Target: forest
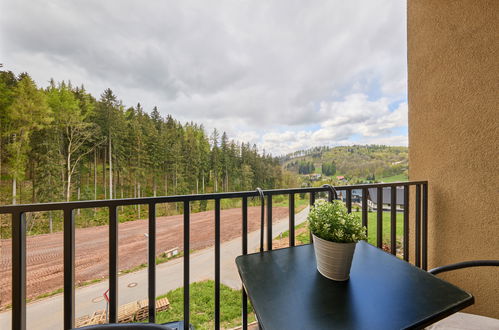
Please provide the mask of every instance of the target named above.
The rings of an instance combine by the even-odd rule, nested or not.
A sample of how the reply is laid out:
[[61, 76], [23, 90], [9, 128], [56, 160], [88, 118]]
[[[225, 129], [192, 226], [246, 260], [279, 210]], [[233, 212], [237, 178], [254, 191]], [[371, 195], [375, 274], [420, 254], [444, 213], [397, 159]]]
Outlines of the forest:
[[[84, 86], [74, 86], [69, 82], [51, 80], [47, 88], [39, 88], [27, 72], [17, 75], [10, 71], [0, 71], [0, 204], [12, 204], [137, 197], [230, 191], [252, 190], [257, 187], [268, 188], [284, 187], [295, 184], [293, 176], [284, 173], [278, 159], [269, 154], [259, 152], [257, 146], [230, 140], [226, 133], [215, 129], [208, 134], [202, 125], [193, 122], [181, 123], [170, 115], [162, 116], [156, 106], [147, 112], [141, 105], [127, 106], [108, 88], [97, 98], [86, 91]], [[206, 205], [199, 205], [199, 210], [206, 209]]]

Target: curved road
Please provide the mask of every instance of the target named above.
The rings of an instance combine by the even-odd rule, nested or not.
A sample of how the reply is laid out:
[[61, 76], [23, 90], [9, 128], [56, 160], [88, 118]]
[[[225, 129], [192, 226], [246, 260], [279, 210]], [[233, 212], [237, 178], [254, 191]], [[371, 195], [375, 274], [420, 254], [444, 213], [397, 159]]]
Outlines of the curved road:
[[[27, 329], [60, 329], [63, 321], [63, 296], [61, 294], [28, 304], [27, 309]], [[76, 289], [76, 305], [75, 312], [77, 318], [84, 315], [91, 315], [94, 311], [107, 308], [102, 295], [108, 288], [108, 282], [104, 281], [99, 283]], [[118, 296], [120, 305], [133, 301], [147, 298], [147, 268], [136, 272], [120, 276], [118, 282]], [[234, 260], [241, 252], [241, 236], [221, 244], [221, 282], [235, 289], [239, 289], [241, 284]], [[156, 284], [158, 295], [183, 286], [183, 259], [179, 258], [156, 266], [157, 277]], [[210, 247], [192, 253], [190, 259], [191, 274], [190, 278], [191, 282], [195, 282], [214, 278], [214, 248]], [[259, 248], [259, 229], [248, 234], [248, 250], [251, 254]], [[288, 218], [283, 218], [273, 224], [273, 232], [275, 237], [288, 229]], [[0, 313], [0, 329], [11, 329], [11, 310]], [[295, 220], [296, 224], [304, 222], [308, 213], [308, 207], [296, 215]]]

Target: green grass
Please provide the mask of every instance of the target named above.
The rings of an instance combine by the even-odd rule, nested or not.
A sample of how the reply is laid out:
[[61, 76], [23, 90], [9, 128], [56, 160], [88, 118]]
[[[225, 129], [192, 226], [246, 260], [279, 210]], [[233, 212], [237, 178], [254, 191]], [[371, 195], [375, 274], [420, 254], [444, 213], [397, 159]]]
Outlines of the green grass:
[[[368, 215], [368, 243], [376, 245], [376, 240], [377, 216], [377, 212], [369, 212]], [[384, 244], [389, 244], [390, 240], [390, 223], [391, 221], [390, 212], [383, 212], [382, 232], [383, 232], [382, 236]], [[396, 222], [397, 222], [396, 229], [397, 241], [400, 241], [403, 235], [403, 213], [397, 213]], [[307, 231], [296, 236], [297, 241], [302, 244], [310, 244], [309, 234], [308, 229]], [[294, 229], [298, 229], [306, 226], [307, 222], [297, 225]], [[282, 233], [282, 237], [285, 238], [289, 236], [289, 231], [287, 231]], [[351, 212], [361, 217], [361, 212], [355, 212]]]
[[378, 180], [386, 183], [402, 181], [408, 181], [408, 176], [405, 174], [398, 174], [398, 175], [387, 177], [379, 178]]
[[[215, 285], [214, 281], [208, 280], [207, 281], [192, 283], [190, 286], [190, 321], [196, 329], [214, 329], [214, 289]], [[221, 284], [220, 293], [220, 306], [221, 328], [231, 328], [242, 324], [241, 311], [242, 306], [241, 297], [241, 290], [235, 290]], [[183, 288], [177, 288], [157, 298], [159, 299], [166, 296], [170, 303], [170, 307], [167, 311], [158, 312], [156, 318], [156, 323], [164, 323], [183, 319]], [[256, 320], [252, 312], [252, 308], [248, 301], [248, 318], [249, 322]]]
[[[288, 196], [277, 196], [273, 198], [272, 203], [273, 207], [288, 207], [289, 205], [289, 200]], [[299, 198], [299, 196], [295, 196], [295, 213], [297, 213], [306, 207], [309, 203], [309, 199], [305, 198]]]

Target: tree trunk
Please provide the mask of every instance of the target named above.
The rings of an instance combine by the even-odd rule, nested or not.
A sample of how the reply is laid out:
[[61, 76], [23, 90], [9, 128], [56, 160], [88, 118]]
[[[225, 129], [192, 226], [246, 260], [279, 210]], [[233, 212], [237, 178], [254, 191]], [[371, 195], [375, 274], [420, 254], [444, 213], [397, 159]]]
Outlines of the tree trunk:
[[175, 180], [174, 193], [177, 194], [177, 169], [175, 169]]
[[[77, 199], [79, 202], [81, 195], [81, 182], [78, 183], [77, 194]], [[80, 215], [81, 211], [81, 210], [79, 207], [77, 210], [77, 215]]]
[[153, 196], [155, 197], [157, 196], [157, 192], [156, 179], [154, 175], [153, 176], [152, 178], [153, 182]]
[[16, 204], [17, 200], [16, 198], [17, 192], [17, 181], [15, 175], [12, 180], [12, 204]]
[[97, 200], [97, 152], [95, 148], [94, 151], [94, 200]]
[[168, 176], [169, 175], [165, 174], [165, 196], [169, 195], [168, 194]]
[[102, 184], [104, 189], [104, 199], [107, 199], [107, 192], [106, 175], [106, 168], [107, 152], [107, 148], [104, 148], [104, 155], [102, 163], [103, 173], [103, 180]]
[[[134, 198], [137, 198], [137, 182], [136, 178], [135, 178], [133, 186], [134, 188], [133, 187], [134, 191]], [[135, 209], [138, 210], [138, 206], [139, 205], [135, 204]]]
[[113, 199], [113, 179], [112, 160], [112, 143], [110, 135], [109, 138], [109, 199]]
[[35, 188], [37, 183], [36, 180], [35, 170], [35, 166], [32, 161], [31, 164], [31, 168], [32, 186], [32, 203], [36, 203], [36, 193]]
[[205, 193], [205, 179], [204, 172], [203, 170], [202, 179], [202, 193]]
[[71, 187], [71, 181], [72, 177], [71, 168], [71, 155], [68, 149], [68, 155], [66, 161], [67, 162], [66, 166], [66, 170], [67, 174], [66, 173], [67, 178], [66, 195], [66, 201], [70, 201]]
[[[141, 187], [140, 182], [139, 180], [137, 189], [138, 193], [138, 198], [141, 198]], [[138, 219], [140, 219], [141, 215], [140, 216], [141, 212], [141, 206], [142, 205], [138, 204]]]
[[53, 222], [52, 211], [49, 211], [49, 230], [51, 234], [53, 231]]

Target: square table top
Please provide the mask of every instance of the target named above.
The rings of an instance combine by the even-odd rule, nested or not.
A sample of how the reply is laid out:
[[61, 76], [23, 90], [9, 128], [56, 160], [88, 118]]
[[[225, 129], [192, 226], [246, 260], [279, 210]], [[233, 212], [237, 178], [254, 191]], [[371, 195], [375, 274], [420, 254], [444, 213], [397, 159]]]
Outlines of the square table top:
[[473, 296], [457, 287], [430, 274], [398, 258], [362, 241], [357, 244], [355, 251], [349, 280], [344, 282], [333, 281], [322, 276], [317, 270], [313, 245], [305, 245], [240, 256], [235, 259], [244, 286], [263, 329], [381, 329], [393, 329], [422, 328], [475, 303]]

